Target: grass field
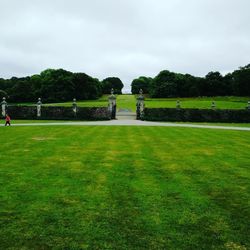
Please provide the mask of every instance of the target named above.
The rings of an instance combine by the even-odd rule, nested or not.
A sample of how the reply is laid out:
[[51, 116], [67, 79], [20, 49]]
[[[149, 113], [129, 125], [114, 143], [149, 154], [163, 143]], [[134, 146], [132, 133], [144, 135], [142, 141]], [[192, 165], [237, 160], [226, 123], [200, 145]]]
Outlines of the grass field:
[[[136, 110], [136, 97], [133, 95], [117, 95], [117, 103], [118, 109], [130, 109], [134, 111]], [[81, 107], [107, 107], [108, 105], [108, 95], [105, 95], [100, 98], [101, 99], [88, 101], [77, 101], [77, 105]], [[72, 106], [72, 102], [68, 102], [64, 103], [60, 103], [52, 104], [48, 104], [48, 106], [56, 106]]]
[[[250, 102], [250, 97], [212, 97], [190, 98], [162, 98], [164, 99], [158, 98], [153, 98], [145, 97], [145, 103], [146, 107], [153, 108], [176, 108], [176, 101], [179, 100], [181, 101], [181, 107], [186, 108], [192, 108], [211, 109], [212, 100], [216, 102], [216, 107], [219, 109], [245, 109], [249, 100]], [[117, 106], [118, 110], [121, 108], [125, 108], [130, 109], [135, 112], [136, 108], [136, 96], [132, 95], [117, 95]], [[96, 100], [81, 101], [77, 101], [78, 106], [83, 107], [107, 107], [108, 103], [108, 95], [103, 95], [100, 99]], [[72, 102], [67, 102], [65, 103], [60, 103], [46, 104], [44, 105], [59, 106], [72, 106]]]
[[247, 107], [247, 103], [250, 99], [250, 98], [244, 97], [202, 97], [200, 98], [178, 98], [180, 99], [172, 98], [164, 99], [146, 98], [146, 107], [153, 108], [175, 108], [176, 106], [176, 101], [179, 100], [181, 101], [181, 107], [184, 108], [191, 108], [210, 109], [213, 100], [216, 104], [216, 108], [221, 109], [244, 109]]
[[[102, 97], [97, 100], [89, 100], [83, 101], [77, 100], [77, 105], [80, 107], [107, 107], [108, 105], [108, 95], [103, 95]], [[45, 104], [47, 106], [72, 106], [72, 102], [65, 102], [63, 103], [59, 103]]]
[[0, 181], [1, 185], [0, 200], [0, 233], [1, 249], [96, 249], [248, 249], [250, 245], [249, 239], [250, 161], [250, 132], [245, 132], [182, 128], [126, 127], [20, 127], [0, 128]]

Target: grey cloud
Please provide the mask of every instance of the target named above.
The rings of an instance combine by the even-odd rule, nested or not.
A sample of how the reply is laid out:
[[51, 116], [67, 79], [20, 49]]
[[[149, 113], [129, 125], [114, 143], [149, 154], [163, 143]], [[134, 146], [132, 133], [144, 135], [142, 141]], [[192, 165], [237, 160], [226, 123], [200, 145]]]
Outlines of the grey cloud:
[[224, 73], [231, 71], [250, 62], [250, 17], [249, 13], [250, 5], [249, 0], [129, 0], [94, 0], [90, 1], [80, 0], [22, 0], [0, 1], [0, 77], [22, 76], [38, 73], [47, 68], [63, 68], [73, 71], [80, 71], [102, 79], [109, 76], [119, 76], [126, 84], [127, 91], [132, 79], [141, 75], [154, 76], [164, 69], [197, 75], [203, 75], [212, 70], [218, 70]]

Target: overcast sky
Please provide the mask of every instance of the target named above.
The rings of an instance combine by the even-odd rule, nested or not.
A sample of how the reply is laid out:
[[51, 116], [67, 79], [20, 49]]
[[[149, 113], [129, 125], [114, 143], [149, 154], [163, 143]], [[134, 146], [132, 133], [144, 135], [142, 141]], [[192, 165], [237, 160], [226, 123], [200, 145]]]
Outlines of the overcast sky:
[[101, 80], [110, 76], [118, 76], [126, 85], [125, 89], [130, 91], [131, 80], [142, 75], [153, 77], [164, 69], [182, 73], [189, 73], [202, 77], [210, 71], [228, 72], [250, 63], [250, 0], [0, 0], [0, 77], [8, 78], [12, 76], [25, 76], [39, 73], [46, 68], [62, 68], [75, 72], [84, 72]]

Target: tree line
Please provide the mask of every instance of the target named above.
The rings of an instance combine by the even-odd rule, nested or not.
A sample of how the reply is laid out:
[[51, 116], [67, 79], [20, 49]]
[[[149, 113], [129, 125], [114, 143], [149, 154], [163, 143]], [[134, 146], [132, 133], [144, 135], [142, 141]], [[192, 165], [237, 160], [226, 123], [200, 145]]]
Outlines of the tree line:
[[[121, 94], [124, 85], [120, 79], [116, 77], [109, 77], [101, 81], [84, 73], [74, 73], [61, 69], [48, 69], [38, 74], [21, 78], [15, 77], [8, 79], [0, 78], [0, 98], [5, 97], [11, 102], [36, 102], [38, 97], [42, 98], [43, 102], [60, 102], [69, 101], [75, 98], [79, 100], [87, 100], [96, 99], [105, 94], [110, 94], [112, 87], [115, 94]], [[132, 94], [138, 94], [140, 89], [151, 96], [156, 98], [177, 97], [219, 96], [250, 96], [250, 64], [223, 76], [220, 72], [210, 72], [204, 77], [198, 77], [188, 74], [183, 74], [172, 72], [166, 70], [162, 71], [154, 78], [142, 76], [132, 81], [131, 88]]]
[[96, 99], [105, 94], [110, 94], [112, 87], [115, 94], [121, 94], [124, 85], [120, 79], [116, 77], [109, 77], [101, 81], [84, 73], [74, 73], [61, 69], [48, 69], [38, 74], [21, 78], [15, 77], [8, 79], [0, 78], [0, 98], [5, 97], [7, 98], [9, 102], [36, 102], [38, 97], [42, 98], [43, 102], [60, 102], [69, 101], [75, 98], [79, 100], [87, 100]]
[[171, 72], [167, 70], [162, 71], [154, 78], [142, 76], [136, 79], [134, 79], [131, 85], [131, 92], [134, 94], [138, 94], [140, 89], [142, 89], [144, 93], [148, 94], [152, 97], [158, 98], [177, 97], [188, 97], [211, 96], [250, 96], [250, 63], [244, 67], [240, 67], [239, 69], [227, 74], [224, 76], [219, 72], [210, 72], [204, 77], [199, 77], [193, 76], [189, 74], [183, 74]]

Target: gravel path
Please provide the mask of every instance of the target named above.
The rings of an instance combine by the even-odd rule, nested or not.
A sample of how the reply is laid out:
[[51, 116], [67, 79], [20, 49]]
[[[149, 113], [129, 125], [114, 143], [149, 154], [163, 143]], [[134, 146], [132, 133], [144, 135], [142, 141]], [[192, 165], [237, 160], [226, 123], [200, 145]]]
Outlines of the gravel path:
[[205, 125], [183, 124], [172, 123], [160, 122], [150, 122], [146, 121], [130, 120], [112, 120], [110, 121], [106, 121], [84, 122], [62, 122], [40, 123], [31, 123], [13, 124], [12, 126], [16, 127], [23, 126], [148, 126], [169, 127], [176, 127], [193, 128], [214, 129], [231, 130], [250, 131], [250, 127], [225, 126], [209, 125]]

